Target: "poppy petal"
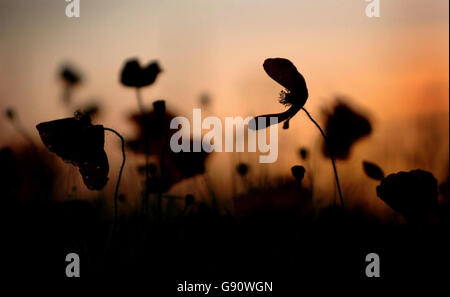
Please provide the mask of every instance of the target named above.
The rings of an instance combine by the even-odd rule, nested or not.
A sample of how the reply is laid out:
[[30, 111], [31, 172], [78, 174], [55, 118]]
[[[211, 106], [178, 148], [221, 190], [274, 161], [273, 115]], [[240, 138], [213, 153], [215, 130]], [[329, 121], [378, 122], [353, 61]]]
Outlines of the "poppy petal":
[[126, 86], [133, 87], [138, 87], [136, 88], [147, 86], [153, 84], [161, 70], [157, 62], [152, 62], [147, 66], [143, 68], [136, 59], [129, 59], [126, 63], [122, 70], [121, 77], [121, 83]]
[[84, 182], [87, 187], [92, 190], [100, 190], [105, 186], [108, 180], [107, 176], [109, 171], [108, 160], [104, 148], [104, 128], [100, 125], [93, 126], [89, 121], [81, 120], [74, 118], [67, 118], [38, 124], [36, 127], [45, 146], [51, 151], [55, 153], [66, 162], [72, 163], [75, 166], [79, 167]]
[[295, 66], [292, 62], [287, 59], [281, 58], [270, 58], [265, 60], [263, 65], [264, 69], [269, 76], [285, 88], [296, 95], [302, 97], [298, 99], [305, 102], [308, 96], [308, 92], [306, 84], [304, 77], [300, 74]]
[[367, 176], [373, 179], [378, 180], [382, 180], [384, 177], [384, 173], [382, 169], [380, 167], [373, 163], [367, 161], [363, 161], [363, 168]]

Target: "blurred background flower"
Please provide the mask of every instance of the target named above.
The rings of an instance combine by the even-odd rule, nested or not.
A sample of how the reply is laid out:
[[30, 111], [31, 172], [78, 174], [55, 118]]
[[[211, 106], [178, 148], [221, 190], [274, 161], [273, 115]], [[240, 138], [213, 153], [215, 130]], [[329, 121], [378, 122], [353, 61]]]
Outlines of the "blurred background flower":
[[328, 156], [328, 151], [331, 151], [336, 159], [346, 159], [349, 157], [352, 146], [361, 138], [368, 135], [372, 132], [372, 128], [371, 124], [367, 118], [353, 110], [347, 103], [340, 102], [338, 101], [331, 112], [326, 115], [325, 132], [327, 136], [328, 148], [323, 142], [323, 151], [324, 155]]
[[376, 189], [377, 195], [395, 211], [402, 215], [409, 222], [414, 223], [425, 222], [432, 211], [436, 210], [438, 203], [438, 182], [432, 173], [419, 169], [407, 172], [400, 172], [388, 175], [380, 184]]

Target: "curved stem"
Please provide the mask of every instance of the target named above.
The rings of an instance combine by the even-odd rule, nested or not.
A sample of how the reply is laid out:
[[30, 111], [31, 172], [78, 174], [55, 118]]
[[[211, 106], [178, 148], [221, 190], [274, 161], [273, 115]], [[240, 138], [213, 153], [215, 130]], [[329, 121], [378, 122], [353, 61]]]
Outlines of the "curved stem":
[[314, 123], [319, 130], [323, 137], [325, 142], [326, 147], [332, 163], [336, 182], [340, 199], [342, 206], [344, 206], [344, 201], [341, 189], [339, 180], [336, 166], [334, 157], [332, 151], [330, 150], [326, 134], [325, 133], [320, 126], [312, 117], [307, 110], [303, 107], [302, 108], [302, 109], [313, 123]]
[[123, 137], [116, 131], [114, 129], [108, 128], [105, 127], [104, 130], [112, 132], [119, 137], [121, 141], [122, 151], [122, 163], [120, 168], [118, 177], [115, 189], [114, 200], [114, 225], [113, 229], [114, 231], [117, 225], [118, 209], [117, 204], [119, 192], [119, 187], [122, 175], [122, 174], [126, 159], [125, 148], [125, 141]]
[[103, 269], [104, 263], [111, 244], [112, 237], [116, 230], [117, 225], [118, 211], [117, 203], [118, 199], [119, 187], [123, 170], [125, 163], [126, 159], [125, 148], [125, 141], [123, 137], [116, 131], [115, 130], [110, 128], [104, 127], [104, 131], [109, 131], [113, 133], [119, 137], [121, 141], [122, 149], [122, 163], [120, 168], [118, 177], [115, 189], [114, 202], [114, 219], [112, 228], [110, 230], [107, 238], [105, 247], [103, 255], [101, 259], [100, 268], [101, 269]]
[[[292, 105], [289, 109], [283, 112], [279, 113], [262, 115], [255, 117], [249, 122], [249, 126], [248, 127], [252, 130], [257, 130], [264, 129], [268, 127], [273, 124], [278, 124], [291, 118], [300, 110], [301, 106], [299, 105]], [[259, 121], [259, 118], [265, 118], [265, 124], [264, 126], [260, 126], [258, 125]], [[274, 117], [278, 119], [276, 123], [272, 123], [271, 124], [270, 119]]]

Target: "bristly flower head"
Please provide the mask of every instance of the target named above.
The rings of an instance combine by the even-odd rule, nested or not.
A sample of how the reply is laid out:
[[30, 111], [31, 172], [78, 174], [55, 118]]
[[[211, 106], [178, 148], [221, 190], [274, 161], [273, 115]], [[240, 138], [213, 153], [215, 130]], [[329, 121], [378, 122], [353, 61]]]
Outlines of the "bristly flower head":
[[269, 76], [281, 85], [287, 90], [281, 92], [280, 99], [280, 103], [290, 106], [295, 104], [303, 106], [308, 98], [308, 92], [305, 81], [304, 77], [300, 74], [295, 66], [292, 62], [287, 59], [281, 58], [270, 58], [265, 60], [263, 65], [264, 69]]

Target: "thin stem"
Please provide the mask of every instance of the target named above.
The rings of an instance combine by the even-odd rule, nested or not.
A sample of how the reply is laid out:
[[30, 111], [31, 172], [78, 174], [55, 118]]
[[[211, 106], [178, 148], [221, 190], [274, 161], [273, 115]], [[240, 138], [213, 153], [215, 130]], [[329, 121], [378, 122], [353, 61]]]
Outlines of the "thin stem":
[[126, 159], [125, 148], [125, 141], [123, 137], [116, 131], [113, 129], [104, 127], [104, 131], [109, 131], [113, 133], [119, 137], [121, 141], [122, 149], [122, 163], [120, 168], [118, 177], [115, 189], [114, 200], [114, 218], [113, 225], [109, 232], [106, 243], [104, 253], [101, 260], [100, 269], [102, 269], [104, 265], [105, 259], [107, 256], [113, 235], [115, 233], [117, 225], [118, 211], [117, 203], [118, 199], [119, 187]]
[[[145, 119], [143, 119], [144, 123], [143, 128], [144, 141], [145, 159], [145, 181], [144, 194], [142, 200], [142, 209], [144, 215], [146, 211], [146, 209], [147, 201], [149, 193], [149, 146], [146, 123], [145, 124]], [[137, 87], [139, 88], [136, 88], [136, 95], [138, 103], [139, 108], [143, 117], [145, 117], [145, 107], [144, 107], [142, 98], [141, 93], [141, 88]]]
[[136, 88], [136, 95], [138, 103], [139, 108], [142, 114], [146, 113], [145, 112], [145, 107], [144, 107], [142, 98], [141, 93], [141, 88], [137, 87], [139, 88]]
[[325, 133], [320, 126], [312, 117], [307, 110], [303, 107], [302, 108], [302, 109], [313, 123], [314, 123], [319, 130], [323, 137], [325, 142], [326, 147], [332, 163], [336, 182], [340, 199], [342, 207], [343, 205], [344, 207], [344, 201], [341, 189], [338, 175], [334, 157], [329, 145], [326, 134]]
[[126, 159], [125, 148], [125, 141], [123, 137], [116, 131], [114, 129], [108, 128], [105, 127], [104, 130], [112, 132], [119, 137], [121, 141], [122, 155], [122, 163], [120, 168], [118, 177], [115, 189], [114, 200], [114, 227], [113, 229], [114, 231], [117, 225], [118, 209], [117, 204], [119, 192], [119, 187], [122, 175], [122, 174]]

